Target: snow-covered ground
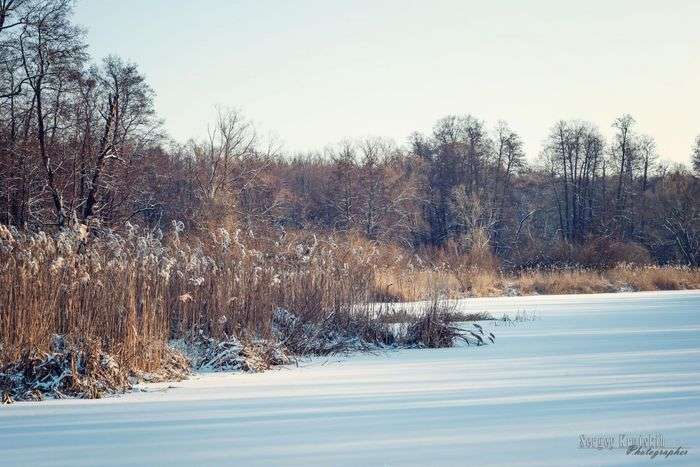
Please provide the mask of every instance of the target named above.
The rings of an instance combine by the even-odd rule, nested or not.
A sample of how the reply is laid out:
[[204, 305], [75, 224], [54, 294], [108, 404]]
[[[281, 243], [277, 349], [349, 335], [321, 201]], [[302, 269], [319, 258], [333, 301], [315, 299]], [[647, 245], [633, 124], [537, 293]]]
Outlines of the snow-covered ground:
[[[146, 391], [102, 400], [70, 400], [15, 404], [0, 408], [0, 465], [206, 465], [211, 464], [318, 465], [648, 465], [652, 464], [700, 465], [700, 292], [667, 292], [461, 300], [460, 306], [471, 311], [490, 311], [496, 315], [521, 311], [534, 312], [538, 319], [509, 326], [494, 326], [496, 345], [436, 350], [404, 350], [315, 360], [261, 374], [205, 374], [184, 382], [143, 386]], [[601, 450], [579, 448], [580, 436], [632, 434], [661, 433], [665, 446], [685, 446], [689, 454], [665, 460], [626, 455], [623, 449]]]

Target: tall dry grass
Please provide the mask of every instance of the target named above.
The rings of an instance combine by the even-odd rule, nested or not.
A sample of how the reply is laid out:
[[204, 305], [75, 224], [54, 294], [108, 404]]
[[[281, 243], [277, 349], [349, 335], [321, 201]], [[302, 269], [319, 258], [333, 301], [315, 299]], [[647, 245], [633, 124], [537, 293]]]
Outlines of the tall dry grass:
[[513, 278], [513, 286], [518, 293], [523, 295], [542, 294], [581, 294], [603, 292], [611, 292], [615, 291], [614, 286], [600, 273], [595, 271], [583, 269], [554, 269], [556, 270], [538, 271], [525, 271]]
[[683, 266], [654, 266], [636, 267], [633, 265], [620, 265], [602, 273], [605, 277], [619, 288], [627, 286], [634, 290], [642, 291], [669, 290], [700, 289], [700, 269]]
[[557, 269], [545, 271], [527, 271], [513, 278], [513, 285], [522, 295], [537, 294], [561, 294], [598, 293], [624, 291], [646, 291], [667, 290], [700, 289], [700, 270], [683, 266], [645, 266], [621, 264], [609, 269], [597, 270], [583, 268], [577, 269]]
[[[104, 354], [114, 358], [119, 367], [136, 373], [157, 370], [170, 355], [166, 345], [171, 339], [200, 336], [209, 341], [277, 339], [296, 352], [325, 353], [341, 348], [348, 339], [389, 345], [401, 337], [391, 333], [367, 303], [475, 296], [610, 292], [621, 290], [661, 290], [700, 288], [700, 270], [677, 266], [620, 265], [602, 270], [581, 268], [534, 270], [508, 274], [500, 271], [492, 258], [479, 249], [433, 254], [431, 261], [404, 251], [351, 236], [319, 237], [312, 234], [289, 234], [265, 236], [219, 228], [186, 239], [178, 223], [166, 235], [129, 226], [121, 234], [106, 229], [89, 231], [82, 224], [53, 236], [40, 232], [23, 232], [0, 225], [0, 366], [23, 360], [37, 361], [54, 348], [59, 335], [61, 344], [87, 350], [75, 358], [91, 357], [95, 362]], [[274, 323], [279, 310], [286, 310], [291, 317], [281, 337]]]
[[60, 335], [70, 342], [98, 342], [103, 351], [113, 356], [121, 366], [130, 370], [148, 371], [158, 367], [168, 340], [194, 334], [203, 334], [217, 340], [232, 336], [271, 337], [273, 312], [279, 308], [288, 309], [305, 322], [321, 322], [341, 327], [358, 320], [357, 313], [351, 313], [354, 304], [368, 300], [367, 292], [373, 277], [372, 253], [353, 243], [306, 236], [286, 236], [264, 239], [248, 234], [217, 229], [202, 238], [184, 240], [177, 225], [168, 237], [130, 227], [122, 235], [106, 230], [91, 238], [83, 225], [53, 237], [42, 233], [26, 233], [0, 225], [0, 365], [51, 350], [53, 336]]
[[375, 273], [372, 294], [373, 300], [380, 302], [422, 301], [436, 295], [445, 298], [482, 297], [508, 295], [610, 293], [608, 292], [700, 289], [700, 269], [674, 265], [657, 266], [620, 264], [609, 269], [599, 270], [581, 267], [569, 268], [552, 268], [544, 270], [528, 270], [508, 273], [470, 266], [458, 267], [428, 267], [419, 270], [413, 269], [400, 270], [390, 269], [380, 269]]
[[445, 298], [457, 298], [462, 295], [462, 286], [456, 275], [448, 271], [437, 269], [426, 269], [420, 270], [416, 269], [400, 270], [393, 268], [376, 268], [375, 273], [372, 294], [372, 300], [380, 302], [400, 302], [424, 300], [435, 295]]
[[36, 352], [49, 351], [54, 335], [63, 335], [75, 341], [92, 342], [96, 336], [101, 344], [128, 366], [146, 370], [158, 364], [168, 327], [167, 310], [162, 298], [168, 286], [168, 261], [147, 238], [136, 240], [114, 237], [92, 244], [86, 249], [87, 232], [85, 228], [63, 233], [54, 238], [42, 232], [36, 234], [22, 233], [0, 225], [0, 334], [1, 347], [0, 362], [6, 363]]

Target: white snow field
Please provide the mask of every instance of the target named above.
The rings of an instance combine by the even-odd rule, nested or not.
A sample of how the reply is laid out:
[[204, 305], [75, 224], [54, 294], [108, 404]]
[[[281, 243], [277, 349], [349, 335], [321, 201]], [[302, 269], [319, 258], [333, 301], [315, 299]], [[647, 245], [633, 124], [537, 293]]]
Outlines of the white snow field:
[[[496, 345], [435, 350], [405, 350], [320, 359], [259, 374], [202, 374], [180, 383], [146, 385], [143, 392], [97, 400], [65, 400], [15, 404], [0, 408], [0, 465], [297, 465], [700, 465], [700, 292], [666, 292], [460, 300], [460, 306], [473, 311], [486, 310], [496, 313], [534, 312], [538, 319], [509, 326], [495, 326]], [[661, 433], [665, 446], [685, 446], [688, 455], [652, 459], [648, 456], [627, 455], [625, 449], [580, 449], [580, 436], [629, 435]]]

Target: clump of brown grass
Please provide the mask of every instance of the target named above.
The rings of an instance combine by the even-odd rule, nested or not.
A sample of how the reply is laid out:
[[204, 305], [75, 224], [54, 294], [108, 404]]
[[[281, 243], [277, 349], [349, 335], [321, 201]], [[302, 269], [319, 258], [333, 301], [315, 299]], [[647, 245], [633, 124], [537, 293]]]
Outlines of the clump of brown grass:
[[453, 347], [459, 339], [470, 345], [480, 346], [495, 342], [495, 336], [491, 333], [485, 332], [481, 325], [473, 324], [474, 327], [468, 330], [464, 330], [452, 323], [459, 321], [461, 322], [484, 319], [494, 319], [488, 314], [469, 314], [456, 310], [455, 304], [441, 300], [439, 297], [434, 297], [425, 306], [416, 317], [409, 321], [404, 333], [401, 337], [401, 342], [405, 345], [429, 348]]
[[[394, 261], [389, 261], [386, 252], [377, 256], [381, 260], [375, 263], [373, 284], [371, 296], [374, 301], [381, 302], [425, 301], [428, 297], [437, 296], [444, 298], [460, 298], [466, 296], [496, 296], [504, 289], [504, 278], [499, 269], [499, 263], [489, 244], [488, 238], [482, 230], [477, 229], [460, 241], [450, 240], [441, 248], [421, 248], [415, 255], [402, 254], [392, 248], [391, 253], [398, 259]], [[383, 251], [384, 246], [375, 246], [379, 251]]]
[[449, 317], [452, 310], [447, 304], [435, 298], [426, 307], [421, 313], [417, 319], [408, 326], [404, 340], [406, 344], [414, 346], [432, 348], [453, 347], [456, 340], [462, 336], [461, 330], [450, 322]]
[[682, 266], [665, 266], [661, 267], [655, 266], [636, 267], [632, 265], [624, 264], [605, 272], [606, 276], [615, 284], [619, 287], [627, 287], [641, 291], [665, 290], [700, 289], [700, 270]]
[[462, 287], [456, 275], [452, 272], [431, 267], [427, 269], [416, 269], [399, 271], [392, 269], [379, 269], [375, 271], [373, 288], [371, 297], [373, 301], [382, 302], [404, 302], [425, 300], [428, 296], [438, 295], [445, 298], [459, 298], [462, 294]]
[[583, 294], [590, 293], [611, 292], [615, 290], [610, 283], [598, 272], [584, 269], [537, 271], [530, 271], [524, 272], [515, 278], [514, 285], [521, 294]]
[[466, 267], [455, 270], [455, 275], [460, 282], [461, 290], [469, 296], [480, 297], [496, 296], [501, 294], [504, 287], [504, 283], [502, 275], [497, 272], [489, 270], [479, 269], [475, 267]]

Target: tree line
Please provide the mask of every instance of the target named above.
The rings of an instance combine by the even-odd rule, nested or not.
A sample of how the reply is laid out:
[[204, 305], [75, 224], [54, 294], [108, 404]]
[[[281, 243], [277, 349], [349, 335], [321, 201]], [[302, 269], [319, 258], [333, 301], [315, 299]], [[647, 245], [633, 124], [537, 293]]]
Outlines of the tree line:
[[660, 162], [653, 137], [637, 133], [635, 119], [626, 114], [611, 122], [614, 136], [607, 140], [594, 123], [575, 120], [555, 122], [539, 155], [527, 159], [520, 136], [504, 121], [491, 126], [471, 115], [453, 115], [440, 119], [428, 133], [413, 133], [403, 146], [378, 136], [344, 141], [313, 153], [288, 154], [258, 134], [241, 112], [220, 107], [205, 139], [178, 144], [167, 137], [154, 107], [154, 91], [136, 65], [112, 55], [95, 64], [87, 54], [84, 31], [73, 23], [71, 0], [0, 0], [0, 222], [25, 229], [59, 230], [77, 222], [88, 225], [96, 236], [102, 228], [121, 228], [133, 222], [163, 231], [175, 221], [194, 233], [219, 225], [262, 232], [275, 229], [358, 235], [383, 244], [395, 244], [414, 251], [449, 250], [458, 256], [486, 250], [506, 267], [524, 267], [573, 262], [598, 266], [611, 261], [649, 261], [700, 266], [700, 135], [689, 150], [692, 170]]

